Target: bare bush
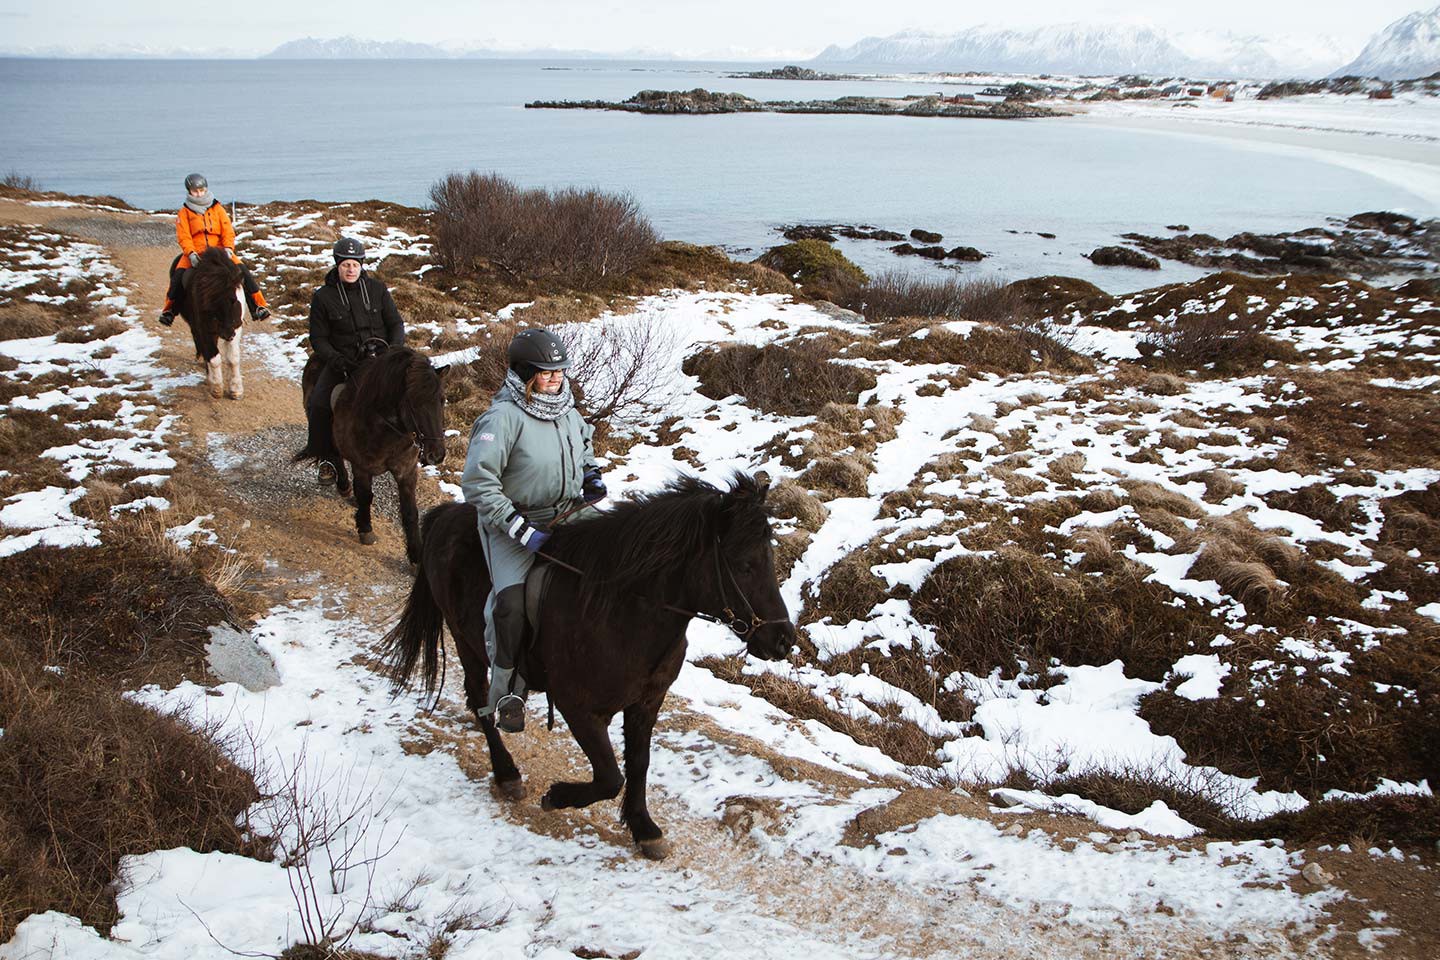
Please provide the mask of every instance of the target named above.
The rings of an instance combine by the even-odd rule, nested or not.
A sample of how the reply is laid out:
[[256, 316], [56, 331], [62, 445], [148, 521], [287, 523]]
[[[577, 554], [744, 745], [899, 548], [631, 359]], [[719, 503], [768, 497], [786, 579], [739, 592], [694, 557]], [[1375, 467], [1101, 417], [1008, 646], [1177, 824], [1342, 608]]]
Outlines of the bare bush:
[[842, 305], [860, 312], [870, 320], [886, 320], [905, 317], [965, 319], [1006, 324], [1026, 311], [1023, 299], [1007, 285], [993, 278], [935, 277], [895, 270], [880, 273], [852, 293]]
[[43, 188], [35, 178], [12, 169], [0, 181], [6, 187], [33, 192], [41, 192]]
[[660, 238], [632, 196], [589, 189], [527, 190], [498, 175], [473, 172], [450, 174], [432, 185], [430, 199], [435, 212], [433, 230], [436, 252], [444, 268], [460, 274], [471, 273], [483, 261], [517, 278], [559, 281], [578, 289], [591, 288], [633, 270], [651, 255]]

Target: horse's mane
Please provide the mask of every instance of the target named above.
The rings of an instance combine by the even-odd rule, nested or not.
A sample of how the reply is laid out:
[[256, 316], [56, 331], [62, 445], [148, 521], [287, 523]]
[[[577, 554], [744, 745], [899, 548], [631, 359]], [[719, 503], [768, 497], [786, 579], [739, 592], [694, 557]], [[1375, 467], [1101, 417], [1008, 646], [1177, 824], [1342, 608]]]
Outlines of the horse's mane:
[[195, 318], [186, 317], [198, 322], [201, 314], [212, 311], [218, 313], [227, 300], [235, 302], [237, 306], [235, 290], [242, 280], [241, 267], [233, 262], [223, 248], [211, 247], [202, 252], [199, 263], [193, 269], [194, 273], [190, 283], [189, 296]]
[[354, 404], [358, 410], [385, 411], [395, 409], [412, 389], [423, 388], [426, 371], [433, 371], [428, 359], [407, 346], [393, 346], [363, 365], [358, 376], [351, 381], [355, 391]]
[[[659, 491], [635, 496], [598, 515], [557, 526], [544, 551], [558, 560], [585, 571], [578, 584], [579, 606], [588, 615], [601, 617], [614, 599], [638, 594], [661, 600], [691, 573], [695, 564], [710, 555], [721, 526], [716, 522], [722, 509], [735, 511], [728, 528], [755, 531], [756, 536], [766, 536], [764, 489], [753, 477], [736, 472], [730, 493], [694, 476], [673, 480]], [[743, 523], [743, 512], [752, 510], [760, 523]]]

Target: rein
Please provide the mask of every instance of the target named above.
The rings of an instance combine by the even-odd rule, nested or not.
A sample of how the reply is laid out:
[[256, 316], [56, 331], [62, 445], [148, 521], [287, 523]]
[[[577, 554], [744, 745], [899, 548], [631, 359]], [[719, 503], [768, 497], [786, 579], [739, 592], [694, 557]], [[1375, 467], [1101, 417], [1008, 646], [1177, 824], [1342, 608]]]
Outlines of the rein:
[[[696, 610], [691, 610], [666, 603], [660, 603], [649, 598], [639, 597], [657, 605], [663, 609], [690, 618], [695, 618], [725, 626], [740, 639], [748, 641], [749, 635], [764, 626], [772, 624], [787, 623], [788, 619], [763, 619], [757, 614], [740, 587], [721, 552], [719, 539], [718, 535], [714, 538], [716, 577], [717, 583], [720, 588], [722, 601], [727, 604], [723, 609], [723, 616]], [[583, 578], [587, 575], [584, 570], [543, 552], [536, 552], [542, 558]], [[728, 603], [727, 578], [748, 613], [748, 619], [736, 613]]]

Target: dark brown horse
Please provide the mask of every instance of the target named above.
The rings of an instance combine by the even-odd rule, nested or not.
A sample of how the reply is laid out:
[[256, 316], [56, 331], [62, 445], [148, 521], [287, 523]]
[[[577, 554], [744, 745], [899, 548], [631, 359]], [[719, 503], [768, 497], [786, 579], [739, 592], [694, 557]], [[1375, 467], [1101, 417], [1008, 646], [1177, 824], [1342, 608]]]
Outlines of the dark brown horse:
[[[416, 497], [419, 462], [434, 466], [444, 461], [443, 380], [448, 367], [433, 367], [428, 358], [407, 347], [398, 346], [363, 361], [339, 391], [333, 403], [333, 431], [336, 449], [353, 470], [356, 526], [361, 543], [369, 545], [378, 542], [372, 528], [373, 477], [388, 471], [396, 481], [407, 555], [412, 565], [420, 561], [420, 535]], [[320, 361], [312, 355], [302, 375], [302, 395], [307, 402], [320, 370]], [[337, 486], [342, 492], [351, 487], [344, 462], [337, 465]], [[308, 447], [295, 455], [296, 461], [315, 456]]]
[[240, 330], [243, 317], [242, 270], [221, 247], [209, 247], [200, 255], [199, 263], [185, 271], [184, 293], [177, 306], [191, 331], [197, 356], [204, 367], [211, 397], [219, 399], [223, 395], [233, 399], [242, 399], [244, 386], [240, 362]]
[[[769, 661], [785, 658], [796, 637], [776, 583], [765, 498], [768, 487], [738, 473], [729, 492], [694, 478], [677, 481], [660, 492], [625, 501], [595, 517], [557, 526], [543, 551], [557, 563], [541, 609], [539, 635], [522, 654], [518, 668], [530, 689], [546, 691], [593, 767], [590, 782], [554, 782], [540, 801], [546, 809], [583, 806], [619, 795], [623, 785], [622, 816], [645, 856], [660, 859], [669, 851], [645, 801], [651, 735], [661, 703], [685, 660], [687, 627], [694, 616], [725, 622], [744, 642], [749, 653]], [[404, 688], [423, 654], [426, 694], [433, 692], [439, 667], [442, 624], [450, 629], [464, 669], [467, 705], [474, 711], [487, 703], [489, 674], [484, 637], [484, 607], [490, 584], [473, 506], [449, 503], [426, 512], [424, 556], [402, 618], [385, 639], [387, 659], [396, 688]], [[524, 796], [520, 775], [489, 714], [478, 719], [488, 744], [497, 788], [509, 800]], [[607, 729], [614, 714], [624, 712], [624, 774], [619, 768]]]

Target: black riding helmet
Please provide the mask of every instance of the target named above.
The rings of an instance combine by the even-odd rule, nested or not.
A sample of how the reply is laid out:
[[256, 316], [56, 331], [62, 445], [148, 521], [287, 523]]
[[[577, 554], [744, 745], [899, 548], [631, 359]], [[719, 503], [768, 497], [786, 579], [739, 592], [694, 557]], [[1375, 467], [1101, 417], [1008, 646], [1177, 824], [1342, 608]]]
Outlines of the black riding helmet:
[[363, 264], [365, 253], [365, 247], [359, 240], [349, 237], [341, 237], [334, 245], [333, 250], [334, 260], [337, 265], [342, 261], [348, 259], [354, 260]]
[[520, 331], [511, 342], [508, 349], [509, 366], [527, 383], [538, 371], [564, 370], [571, 366], [571, 361], [563, 343], [557, 336], [545, 329], [533, 328]]
[[199, 189], [203, 190], [208, 188], [208, 183], [206, 179], [202, 174], [196, 173], [192, 173], [185, 178], [185, 187], [187, 191]]

